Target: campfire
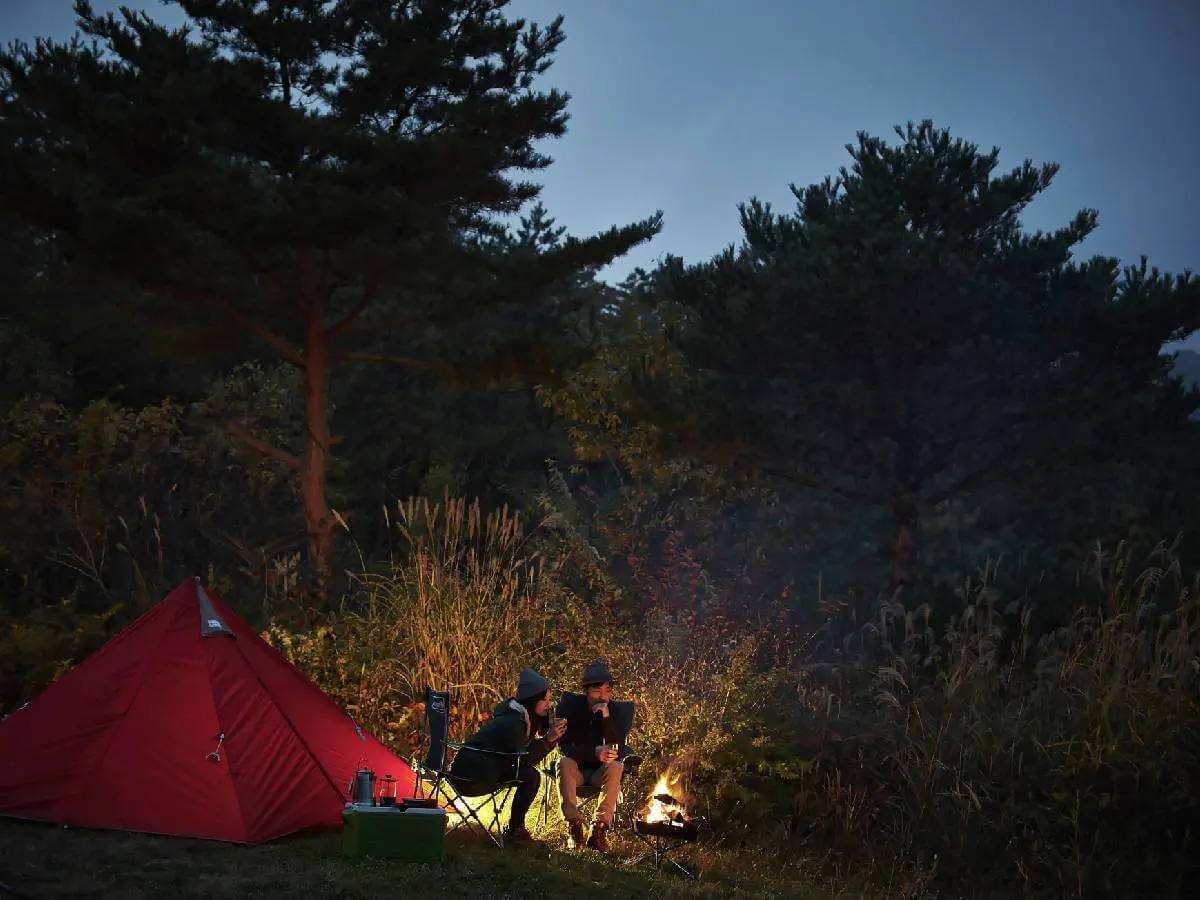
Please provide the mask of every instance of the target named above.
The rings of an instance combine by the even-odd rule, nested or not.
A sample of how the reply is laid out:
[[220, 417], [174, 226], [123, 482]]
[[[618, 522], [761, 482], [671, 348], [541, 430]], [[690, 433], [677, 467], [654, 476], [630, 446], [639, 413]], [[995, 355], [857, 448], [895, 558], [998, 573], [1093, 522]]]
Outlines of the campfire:
[[659, 778], [648, 796], [646, 804], [639, 812], [634, 823], [634, 829], [637, 834], [687, 841], [695, 840], [698, 835], [701, 821], [689, 814], [686, 805], [686, 792], [681, 771], [673, 765], [669, 765]]
[[635, 860], [634, 864], [649, 861], [658, 869], [666, 862], [688, 877], [695, 878], [695, 873], [671, 857], [671, 853], [697, 840], [704, 820], [690, 814], [687, 809], [687, 794], [684, 774], [690, 770], [695, 761], [695, 750], [679, 755], [669, 763], [658, 779], [648, 796], [645, 804], [634, 818], [634, 835], [649, 847], [650, 852]]

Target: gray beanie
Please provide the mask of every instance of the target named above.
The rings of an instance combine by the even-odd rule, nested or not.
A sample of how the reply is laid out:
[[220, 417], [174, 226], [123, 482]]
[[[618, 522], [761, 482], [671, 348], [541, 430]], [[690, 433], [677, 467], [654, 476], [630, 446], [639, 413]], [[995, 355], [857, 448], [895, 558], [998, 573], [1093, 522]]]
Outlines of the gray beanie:
[[606, 662], [602, 660], [596, 660], [585, 667], [581, 681], [585, 687], [589, 685], [607, 683], [612, 684], [612, 675]]
[[541, 675], [531, 668], [524, 668], [519, 672], [517, 688], [515, 696], [517, 700], [540, 697], [549, 691], [549, 684]]

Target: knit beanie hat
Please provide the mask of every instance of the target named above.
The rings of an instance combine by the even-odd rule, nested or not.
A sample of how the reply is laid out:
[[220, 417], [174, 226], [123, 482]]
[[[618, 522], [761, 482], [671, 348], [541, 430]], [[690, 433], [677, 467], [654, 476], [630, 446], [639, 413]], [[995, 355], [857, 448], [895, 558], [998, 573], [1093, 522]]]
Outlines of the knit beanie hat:
[[541, 675], [531, 668], [524, 668], [519, 672], [517, 688], [515, 696], [519, 701], [526, 700], [540, 700], [548, 693], [550, 685]]

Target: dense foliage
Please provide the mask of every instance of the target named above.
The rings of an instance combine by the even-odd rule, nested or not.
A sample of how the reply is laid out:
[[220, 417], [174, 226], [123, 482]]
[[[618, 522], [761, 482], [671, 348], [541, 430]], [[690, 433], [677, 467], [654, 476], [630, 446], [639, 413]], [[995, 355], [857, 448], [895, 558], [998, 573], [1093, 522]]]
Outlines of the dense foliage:
[[329, 693], [404, 754], [418, 746], [425, 683], [454, 689], [456, 734], [470, 730], [527, 664], [569, 689], [586, 661], [604, 656], [639, 707], [635, 740], [650, 761], [635, 794], [671, 764], [727, 849], [772, 853], [779, 866], [902, 895], [1015, 887], [1056, 896], [1176, 895], [1197, 874], [1190, 826], [1200, 811], [1196, 500], [1200, 497], [1200, 397], [1194, 357], [1162, 351], [1200, 328], [1200, 287], [1194, 277], [1074, 255], [1098, 216], [1087, 210], [1052, 233], [1027, 233], [1019, 217], [1058, 169], [1024, 163], [1004, 173], [997, 157], [926, 122], [898, 129], [896, 143], [861, 134], [837, 177], [800, 189], [790, 214], [751, 199], [741, 209], [742, 242], [707, 261], [671, 259], [610, 286], [594, 273], [658, 230], [657, 217], [585, 240], [568, 237], [515, 172], [549, 164], [536, 143], [565, 131], [567, 97], [539, 86], [563, 32], [506, 19], [504, 0], [427, 2], [178, 0], [196, 29], [172, 32], [139, 15], [97, 17], [80, 1], [80, 30], [99, 42], [16, 46], [0, 56], [0, 265], [5, 276], [0, 346], [0, 713], [21, 704], [190, 574], [199, 574]]
[[302, 439], [295, 450], [270, 443], [237, 421], [228, 425], [238, 439], [295, 470], [300, 478], [315, 603], [324, 607], [330, 589], [333, 517], [325, 485], [335, 439], [328, 410], [330, 370], [352, 362], [388, 361], [441, 375], [480, 356], [492, 363], [531, 341], [529, 324], [553, 325], [585, 298], [581, 292], [547, 291], [572, 276], [602, 266], [657, 231], [656, 217], [585, 240], [532, 241], [511, 235], [500, 221], [536, 198], [537, 186], [512, 179], [513, 170], [536, 170], [550, 163], [533, 142], [564, 133], [566, 96], [532, 85], [563, 38], [559, 20], [544, 29], [504, 19], [500, 3], [386, 4], [356, 1], [248, 4], [226, 0], [180, 0], [201, 38], [160, 27], [143, 14], [95, 15], [86, 0], [77, 0], [79, 30], [96, 43], [18, 45], [0, 61], [5, 87], [0, 119], [5, 195], [11, 210], [54, 236], [74, 278], [102, 278], [149, 294], [162, 316], [189, 317], [192, 336], [219, 323], [259, 342], [303, 374]]

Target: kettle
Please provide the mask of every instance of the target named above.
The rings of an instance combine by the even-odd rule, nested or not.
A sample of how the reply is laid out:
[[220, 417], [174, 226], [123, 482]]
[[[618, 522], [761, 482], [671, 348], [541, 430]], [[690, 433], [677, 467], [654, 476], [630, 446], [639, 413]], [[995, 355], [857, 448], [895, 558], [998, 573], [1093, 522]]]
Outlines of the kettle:
[[359, 768], [356, 772], [354, 777], [347, 787], [351, 805], [374, 806], [374, 793], [375, 775], [373, 771], [368, 768]]

